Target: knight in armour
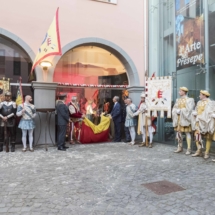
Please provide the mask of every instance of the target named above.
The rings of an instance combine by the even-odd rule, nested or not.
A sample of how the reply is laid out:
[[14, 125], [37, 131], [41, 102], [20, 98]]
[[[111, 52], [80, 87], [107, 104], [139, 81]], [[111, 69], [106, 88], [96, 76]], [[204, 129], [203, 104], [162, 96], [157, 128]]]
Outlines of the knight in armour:
[[[6, 141], [10, 141], [8, 137], [10, 136], [11, 152], [15, 152], [16, 131], [15, 123], [16, 111], [16, 103], [11, 100], [11, 96], [13, 95], [9, 91], [5, 93], [5, 99], [4, 101], [0, 103], [0, 152], [3, 151], [3, 145], [6, 138]], [[9, 142], [8, 143], [5, 144], [9, 144]]]

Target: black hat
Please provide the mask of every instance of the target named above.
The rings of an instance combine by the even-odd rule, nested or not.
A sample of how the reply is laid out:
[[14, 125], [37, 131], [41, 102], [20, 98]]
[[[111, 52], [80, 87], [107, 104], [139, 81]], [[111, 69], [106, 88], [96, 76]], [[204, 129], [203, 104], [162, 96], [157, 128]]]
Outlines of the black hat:
[[60, 94], [59, 97], [60, 100], [63, 100], [66, 96], [67, 98], [67, 94]]

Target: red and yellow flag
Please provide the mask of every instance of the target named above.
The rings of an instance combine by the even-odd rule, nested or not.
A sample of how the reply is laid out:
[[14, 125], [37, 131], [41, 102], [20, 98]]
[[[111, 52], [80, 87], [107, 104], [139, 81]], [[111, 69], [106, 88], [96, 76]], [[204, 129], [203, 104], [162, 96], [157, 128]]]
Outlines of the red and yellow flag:
[[101, 121], [99, 125], [96, 125], [92, 123], [89, 119], [85, 118], [83, 121], [81, 130], [80, 141], [82, 143], [99, 143], [104, 142], [108, 140], [109, 130], [110, 123], [110, 119], [109, 117], [101, 116]]
[[60, 40], [59, 26], [58, 19], [58, 14], [59, 8], [57, 8], [56, 14], [49, 28], [41, 45], [32, 66], [31, 73], [38, 64], [43, 60], [49, 56], [56, 55], [62, 55]]

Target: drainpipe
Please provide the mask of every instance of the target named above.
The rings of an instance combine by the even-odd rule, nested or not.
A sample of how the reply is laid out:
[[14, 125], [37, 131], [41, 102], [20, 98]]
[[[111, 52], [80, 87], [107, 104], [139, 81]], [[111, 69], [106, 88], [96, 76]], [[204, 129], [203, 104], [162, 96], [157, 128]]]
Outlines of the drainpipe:
[[204, 31], [205, 29], [205, 73], [206, 71], [205, 76], [205, 88], [208, 92], [209, 90], [209, 24], [208, 20], [209, 22], [208, 11], [208, 0], [203, 0], [204, 4], [204, 17], [205, 23], [204, 21], [205, 26]]
[[[144, 0], [144, 72], [143, 70], [144, 78], [145, 79], [145, 73], [148, 69], [148, 36], [149, 32], [148, 27], [148, 1]], [[145, 80], [144, 81], [144, 86], [145, 84]]]

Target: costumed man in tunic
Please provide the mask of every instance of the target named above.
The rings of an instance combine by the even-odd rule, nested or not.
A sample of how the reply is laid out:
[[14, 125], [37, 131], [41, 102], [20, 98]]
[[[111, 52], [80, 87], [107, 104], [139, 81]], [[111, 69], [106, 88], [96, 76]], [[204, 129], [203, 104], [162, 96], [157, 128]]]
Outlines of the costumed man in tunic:
[[133, 117], [133, 114], [136, 112], [137, 108], [135, 104], [133, 104], [131, 98], [128, 98], [126, 99], [127, 103], [126, 109], [126, 113], [125, 128], [126, 126], [129, 130], [131, 139], [130, 145], [134, 145], [135, 143], [136, 132], [135, 131], [135, 127], [137, 124], [137, 119]]
[[199, 95], [200, 100], [197, 104], [195, 111], [193, 111], [191, 119], [192, 124], [192, 128], [195, 132], [195, 138], [197, 149], [197, 151], [191, 156], [195, 157], [198, 156], [202, 156], [203, 142], [202, 137], [205, 137], [206, 141], [206, 148], [204, 156], [205, 160], [209, 158], [209, 153], [211, 145], [212, 140], [215, 140], [215, 102], [210, 100], [209, 98], [210, 94], [209, 92], [205, 90], [201, 90], [200, 93], [200, 97]]
[[[5, 95], [5, 101], [1, 102], [0, 105], [0, 152], [4, 150], [3, 149], [4, 138], [7, 138], [7, 141], [9, 141], [8, 134], [10, 134], [11, 150], [11, 152], [15, 152], [15, 148], [16, 132], [15, 122], [16, 110], [16, 103], [12, 101], [11, 100], [11, 92], [6, 92]], [[4, 137], [4, 131], [6, 125], [7, 133], [7, 137]]]
[[[145, 100], [145, 94], [144, 91], [141, 95], [141, 102], [139, 108], [133, 115], [133, 117], [138, 116], [138, 129], [137, 131], [138, 135], [142, 134], [142, 144], [138, 146], [141, 147], [146, 146], [146, 138], [148, 138], [148, 134], [149, 136], [150, 141], [149, 146], [149, 148], [152, 148], [153, 134], [155, 131], [154, 127], [152, 126], [152, 122], [151, 117], [147, 117], [147, 109], [148, 105]], [[147, 137], [146, 134], [146, 126], [148, 126], [148, 132]]]
[[18, 106], [16, 115], [19, 116], [21, 116], [21, 119], [18, 127], [21, 129], [22, 129], [22, 139], [23, 147], [22, 151], [25, 152], [27, 151], [26, 138], [27, 140], [27, 133], [28, 131], [29, 143], [29, 149], [32, 153], [34, 151], [33, 146], [33, 132], [35, 127], [35, 123], [34, 119], [36, 116], [36, 109], [34, 105], [32, 103], [31, 105], [32, 99], [33, 98], [29, 95], [27, 95], [26, 97], [25, 95], [25, 100], [24, 104], [21, 104]]
[[82, 119], [82, 115], [83, 115], [80, 111], [79, 105], [78, 105], [77, 101], [77, 97], [73, 96], [71, 102], [69, 104], [69, 108], [71, 124], [70, 123], [71, 128], [70, 139], [70, 144], [75, 144], [74, 140], [73, 139], [74, 125], [78, 131], [78, 136], [80, 136], [80, 128], [79, 124]]
[[177, 99], [172, 111], [173, 126], [175, 131], [177, 132], [176, 137], [176, 138], [178, 142], [178, 147], [176, 151], [173, 152], [178, 153], [179, 153], [183, 151], [183, 140], [182, 133], [186, 133], [187, 150], [185, 154], [188, 155], [192, 154], [191, 153], [191, 130], [192, 132], [191, 123], [191, 114], [195, 106], [194, 99], [187, 96], [188, 90], [186, 87], [180, 87], [179, 90], [179, 94], [180, 98]]

